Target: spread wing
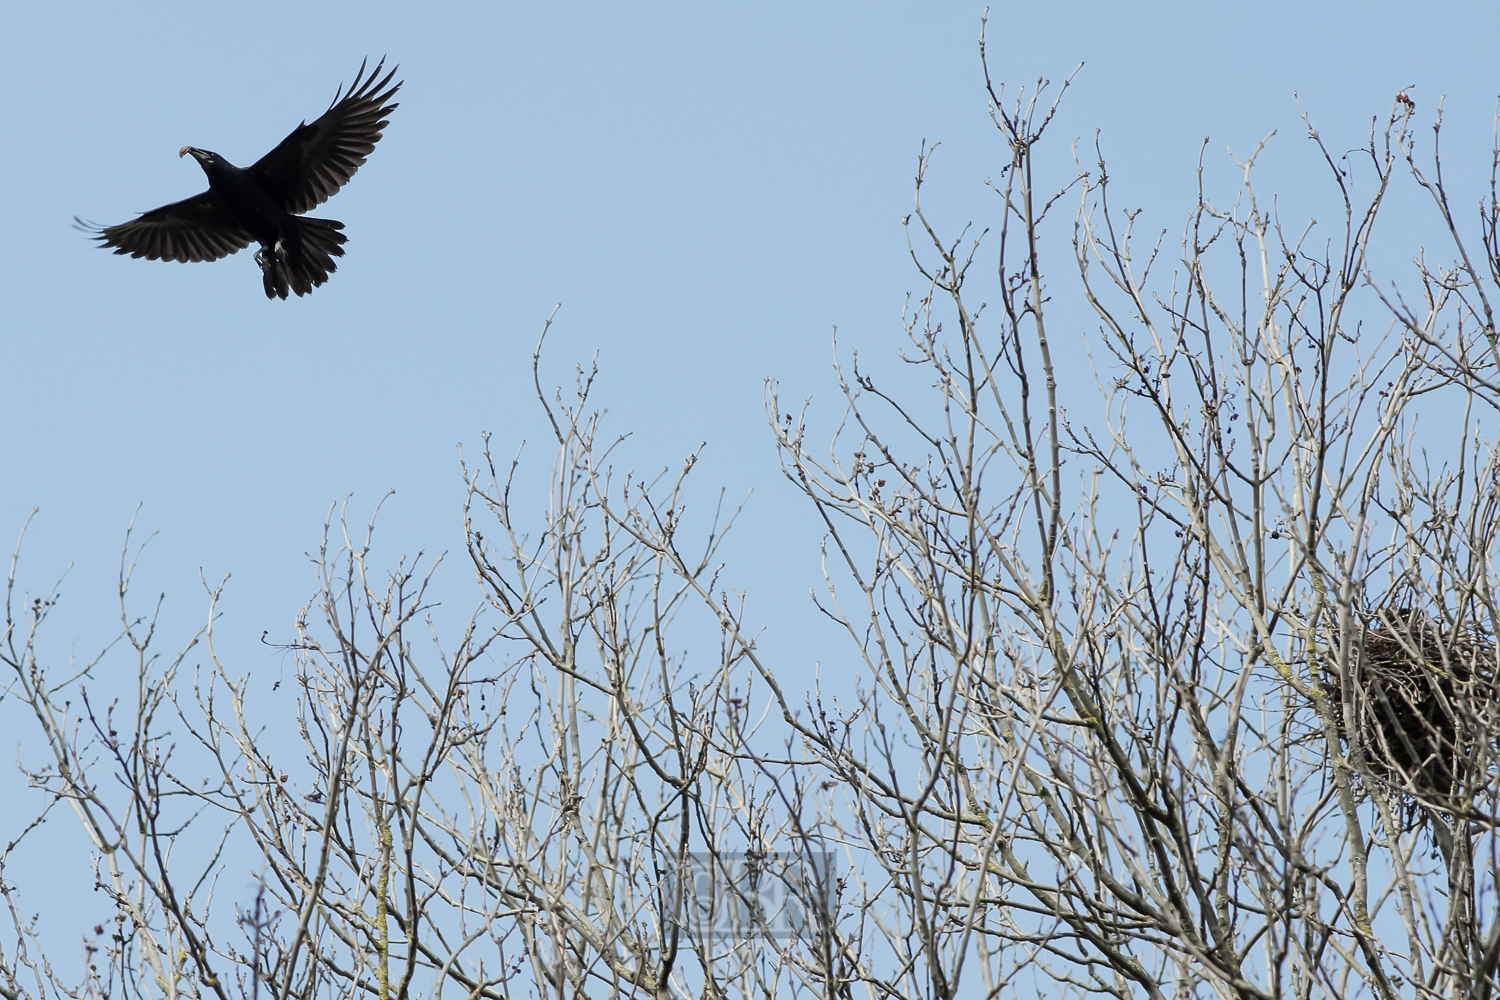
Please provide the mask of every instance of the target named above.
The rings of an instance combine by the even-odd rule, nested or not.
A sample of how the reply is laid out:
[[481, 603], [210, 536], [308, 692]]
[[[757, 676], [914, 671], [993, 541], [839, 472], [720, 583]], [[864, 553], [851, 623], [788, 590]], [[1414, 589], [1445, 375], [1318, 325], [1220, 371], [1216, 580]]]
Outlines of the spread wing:
[[390, 102], [402, 84], [389, 85], [396, 67], [382, 78], [383, 61], [365, 78], [365, 62], [347, 92], [336, 96], [328, 111], [312, 123], [302, 123], [277, 146], [248, 169], [260, 186], [289, 214], [302, 214], [323, 203], [347, 183], [373, 150], [388, 122], [386, 116], [399, 105]]
[[128, 254], [135, 258], [174, 260], [184, 262], [218, 260], [246, 247], [251, 241], [251, 236], [235, 224], [220, 199], [210, 190], [193, 197], [149, 211], [126, 223], [105, 227], [91, 226], [77, 219], [79, 227], [93, 234], [101, 246], [114, 249], [115, 254]]

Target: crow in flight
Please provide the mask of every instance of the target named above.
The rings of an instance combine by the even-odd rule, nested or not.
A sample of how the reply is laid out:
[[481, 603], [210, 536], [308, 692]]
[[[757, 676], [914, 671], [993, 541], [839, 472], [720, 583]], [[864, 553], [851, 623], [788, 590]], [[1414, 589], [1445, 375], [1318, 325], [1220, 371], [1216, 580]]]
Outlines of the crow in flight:
[[266, 297], [286, 299], [290, 290], [302, 297], [324, 282], [337, 269], [333, 258], [344, 255], [342, 222], [303, 216], [337, 192], [365, 162], [388, 123], [386, 116], [399, 105], [390, 102], [402, 84], [391, 85], [395, 67], [382, 78], [383, 60], [367, 78], [364, 63], [347, 93], [340, 88], [328, 110], [310, 125], [304, 121], [276, 147], [248, 168], [235, 167], [217, 153], [184, 145], [178, 156], [193, 155], [208, 177], [209, 189], [196, 196], [158, 208], [120, 225], [99, 227], [77, 221], [105, 247], [136, 258], [188, 261], [218, 260], [257, 242], [256, 263], [261, 267]]

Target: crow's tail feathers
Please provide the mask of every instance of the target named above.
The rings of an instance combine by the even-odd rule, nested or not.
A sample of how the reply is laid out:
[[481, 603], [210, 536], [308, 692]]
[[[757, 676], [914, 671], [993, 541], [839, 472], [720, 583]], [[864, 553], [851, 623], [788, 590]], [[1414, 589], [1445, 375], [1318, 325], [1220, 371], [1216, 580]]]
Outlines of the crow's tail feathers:
[[343, 256], [346, 238], [342, 233], [343, 223], [331, 220], [295, 216], [287, 235], [274, 246], [262, 246], [254, 256], [263, 271], [263, 283], [267, 297], [286, 299], [291, 291], [302, 297], [324, 282], [337, 269], [333, 258]]

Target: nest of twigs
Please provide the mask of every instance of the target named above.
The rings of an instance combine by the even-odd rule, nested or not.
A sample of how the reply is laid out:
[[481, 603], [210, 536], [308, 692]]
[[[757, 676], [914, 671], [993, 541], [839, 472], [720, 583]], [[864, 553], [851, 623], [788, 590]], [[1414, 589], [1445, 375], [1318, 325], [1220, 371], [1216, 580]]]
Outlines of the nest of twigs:
[[1500, 692], [1496, 689], [1495, 642], [1476, 630], [1448, 627], [1423, 612], [1404, 608], [1382, 610], [1370, 616], [1342, 675], [1335, 652], [1324, 659], [1325, 680], [1342, 741], [1352, 751], [1359, 748], [1365, 761], [1362, 778], [1381, 783], [1401, 810], [1409, 828], [1425, 824], [1436, 814], [1463, 815], [1472, 810], [1472, 796], [1487, 784], [1500, 738]]

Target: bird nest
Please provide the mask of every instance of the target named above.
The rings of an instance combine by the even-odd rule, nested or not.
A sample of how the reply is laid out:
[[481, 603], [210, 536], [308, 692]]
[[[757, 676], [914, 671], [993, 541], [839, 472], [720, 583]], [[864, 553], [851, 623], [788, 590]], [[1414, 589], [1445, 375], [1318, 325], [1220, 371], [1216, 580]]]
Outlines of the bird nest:
[[1357, 636], [1358, 646], [1341, 673], [1335, 653], [1321, 661], [1339, 735], [1349, 751], [1361, 750], [1364, 761], [1361, 778], [1384, 786], [1410, 828], [1425, 824], [1434, 814], [1464, 815], [1472, 811], [1471, 797], [1488, 783], [1500, 743], [1500, 693], [1498, 689], [1494, 641], [1476, 630], [1450, 627], [1417, 610], [1395, 609], [1373, 614]]

